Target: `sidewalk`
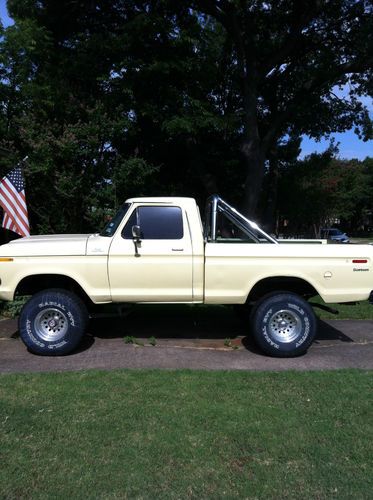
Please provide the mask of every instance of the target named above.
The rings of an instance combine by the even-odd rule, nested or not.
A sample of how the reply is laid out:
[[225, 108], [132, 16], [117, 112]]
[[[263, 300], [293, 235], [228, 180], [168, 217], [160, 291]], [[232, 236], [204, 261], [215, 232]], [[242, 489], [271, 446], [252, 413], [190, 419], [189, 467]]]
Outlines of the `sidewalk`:
[[1, 318], [0, 321], [0, 340], [3, 339], [7, 339], [15, 337], [17, 337], [18, 324], [18, 320], [16, 319], [11, 319]]

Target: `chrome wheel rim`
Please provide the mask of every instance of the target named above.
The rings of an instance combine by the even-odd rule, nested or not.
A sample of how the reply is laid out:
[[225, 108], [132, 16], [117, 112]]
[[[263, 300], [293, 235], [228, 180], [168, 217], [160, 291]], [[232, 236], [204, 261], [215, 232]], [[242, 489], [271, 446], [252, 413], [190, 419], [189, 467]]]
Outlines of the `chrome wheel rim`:
[[57, 341], [63, 338], [66, 333], [68, 329], [68, 320], [65, 314], [61, 311], [57, 309], [53, 308], [48, 308], [38, 313], [34, 321], [34, 326], [35, 330], [39, 337], [48, 342]]
[[278, 311], [272, 315], [268, 322], [270, 334], [276, 341], [283, 343], [288, 343], [292, 342], [299, 337], [302, 331], [302, 325], [300, 316], [294, 311], [286, 309], [283, 309]]

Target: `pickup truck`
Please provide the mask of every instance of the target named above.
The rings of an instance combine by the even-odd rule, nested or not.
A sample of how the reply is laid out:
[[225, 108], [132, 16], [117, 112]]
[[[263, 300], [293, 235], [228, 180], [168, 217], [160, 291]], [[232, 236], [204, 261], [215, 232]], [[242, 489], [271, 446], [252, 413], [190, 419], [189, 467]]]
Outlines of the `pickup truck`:
[[93, 306], [111, 303], [178, 303], [239, 305], [250, 310], [247, 328], [263, 351], [271, 356], [288, 357], [305, 353], [316, 335], [317, 321], [308, 299], [319, 293], [325, 303], [340, 303], [373, 300], [373, 247], [368, 245], [339, 245], [327, 244], [279, 242], [219, 197], [213, 196], [207, 200], [204, 225], [196, 201], [191, 198], [136, 198], [127, 200], [101, 233], [86, 235], [54, 235], [32, 236], [12, 241], [0, 247], [0, 299], [11, 301], [17, 296], [32, 295], [19, 314], [19, 330], [21, 338], [31, 352], [46, 355], [62, 355], [73, 351], [82, 339]]

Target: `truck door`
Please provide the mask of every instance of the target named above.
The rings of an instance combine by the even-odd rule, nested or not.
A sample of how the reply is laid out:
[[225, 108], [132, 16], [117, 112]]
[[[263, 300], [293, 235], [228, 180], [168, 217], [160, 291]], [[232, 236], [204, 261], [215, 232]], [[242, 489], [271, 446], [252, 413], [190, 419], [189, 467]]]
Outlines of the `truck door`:
[[[193, 260], [191, 239], [186, 214], [179, 206], [144, 205], [135, 207], [122, 231], [114, 237], [109, 254], [108, 269], [112, 300], [116, 302], [143, 302], [192, 302], [193, 278]], [[135, 247], [132, 230], [133, 226], [138, 226], [140, 231], [140, 241], [137, 246], [137, 254]]]

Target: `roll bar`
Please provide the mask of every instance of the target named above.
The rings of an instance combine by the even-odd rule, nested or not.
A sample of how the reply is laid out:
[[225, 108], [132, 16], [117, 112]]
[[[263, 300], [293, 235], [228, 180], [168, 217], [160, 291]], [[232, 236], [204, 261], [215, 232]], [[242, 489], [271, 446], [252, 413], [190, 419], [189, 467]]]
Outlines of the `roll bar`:
[[278, 244], [278, 241], [263, 230], [254, 222], [248, 219], [217, 195], [212, 195], [207, 200], [205, 218], [205, 234], [204, 234], [206, 241], [215, 242], [217, 235], [217, 214], [222, 213], [242, 230], [250, 235], [254, 241], [260, 243], [263, 238], [269, 243]]

